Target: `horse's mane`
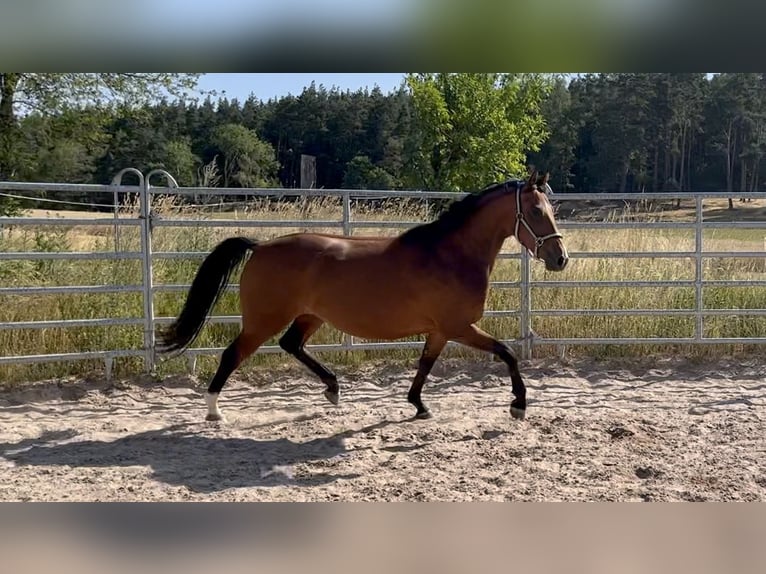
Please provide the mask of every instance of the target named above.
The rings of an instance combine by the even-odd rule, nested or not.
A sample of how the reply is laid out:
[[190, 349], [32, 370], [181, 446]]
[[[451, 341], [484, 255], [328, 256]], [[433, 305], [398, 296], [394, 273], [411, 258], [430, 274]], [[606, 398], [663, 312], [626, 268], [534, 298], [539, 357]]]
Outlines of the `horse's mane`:
[[510, 189], [514, 189], [518, 186], [523, 186], [525, 182], [516, 180], [509, 180], [505, 182], [494, 183], [477, 192], [470, 193], [463, 198], [452, 202], [437, 218], [430, 222], [413, 227], [403, 233], [400, 237], [400, 241], [406, 244], [429, 244], [437, 241], [464, 225], [469, 218], [478, 210], [483, 198], [504, 186], [511, 185]]

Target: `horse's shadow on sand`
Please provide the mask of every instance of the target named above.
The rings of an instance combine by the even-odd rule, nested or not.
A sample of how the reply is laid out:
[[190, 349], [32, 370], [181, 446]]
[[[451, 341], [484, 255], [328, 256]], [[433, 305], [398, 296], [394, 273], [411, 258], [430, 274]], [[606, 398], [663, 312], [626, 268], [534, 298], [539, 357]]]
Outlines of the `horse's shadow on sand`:
[[[110, 441], [88, 440], [74, 440], [77, 434], [74, 430], [43, 433], [38, 439], [25, 439], [16, 443], [0, 443], [0, 456], [19, 465], [27, 465], [95, 468], [147, 466], [152, 469], [152, 478], [169, 485], [184, 486], [197, 493], [213, 493], [231, 488], [248, 487], [270, 487], [282, 485], [313, 486], [327, 484], [340, 479], [357, 478], [358, 474], [331, 473], [334, 465], [352, 453], [346, 449], [344, 439], [358, 433], [365, 433], [397, 422], [385, 421], [365, 428], [301, 442], [282, 438], [259, 440], [247, 438], [224, 438], [206, 435], [201, 424], [185, 424], [133, 434]], [[293, 469], [303, 463], [322, 469], [318, 472], [313, 469]]]

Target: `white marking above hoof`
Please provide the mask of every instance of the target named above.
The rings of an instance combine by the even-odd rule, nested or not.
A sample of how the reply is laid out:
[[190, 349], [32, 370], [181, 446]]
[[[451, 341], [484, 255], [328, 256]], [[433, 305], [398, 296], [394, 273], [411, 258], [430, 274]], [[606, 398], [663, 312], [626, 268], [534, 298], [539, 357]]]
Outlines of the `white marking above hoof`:
[[218, 393], [207, 393], [205, 396], [205, 400], [208, 410], [205, 421], [222, 421], [223, 417], [221, 412], [218, 406]]
[[511, 406], [510, 409], [511, 416], [515, 419], [519, 420], [523, 420], [525, 419], [526, 409], [520, 409], [516, 407]]

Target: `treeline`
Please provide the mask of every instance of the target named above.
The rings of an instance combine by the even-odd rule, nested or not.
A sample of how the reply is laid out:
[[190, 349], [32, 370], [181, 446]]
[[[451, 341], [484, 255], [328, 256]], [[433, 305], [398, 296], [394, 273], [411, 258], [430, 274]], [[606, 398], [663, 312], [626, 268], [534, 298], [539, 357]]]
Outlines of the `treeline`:
[[[502, 148], [523, 145], [525, 163], [551, 171], [554, 190], [583, 192], [689, 190], [751, 191], [762, 189], [765, 178], [763, 157], [766, 150], [766, 74], [729, 74], [593, 74], [574, 77], [536, 76], [534, 89], [510, 76], [486, 81], [478, 75], [424, 75], [412, 77], [397, 90], [387, 94], [377, 89], [351, 92], [311, 85], [300, 94], [263, 102], [254, 97], [244, 101], [208, 98], [198, 103], [165, 100], [135, 107], [112, 107], [105, 118], [103, 108], [72, 107], [45, 114], [32, 112], [17, 120], [14, 145], [2, 149], [3, 180], [104, 183], [125, 167], [168, 169], [183, 186], [299, 187], [302, 153], [316, 157], [316, 186], [322, 188], [415, 189], [478, 189], [524, 163], [502, 159]], [[482, 168], [467, 178], [439, 179], [436, 175], [452, 162], [470, 163], [473, 156]], [[516, 98], [514, 105], [502, 108], [503, 127], [491, 115], [507, 98]], [[523, 137], [513, 130], [528, 118], [540, 116], [541, 122], [526, 125]]]
[[72, 110], [56, 115], [31, 114], [20, 121], [21, 141], [15, 152], [13, 180], [83, 183], [105, 183], [124, 167], [135, 167], [145, 172], [155, 168], [165, 168], [184, 186], [257, 187], [297, 187], [300, 183], [301, 154], [316, 156], [316, 186], [328, 188], [367, 186], [388, 189], [407, 187], [415, 182], [407, 171], [408, 143], [413, 140], [411, 99], [404, 87], [392, 94], [384, 94], [379, 89], [350, 92], [310, 85], [298, 96], [288, 96], [264, 102], [252, 97], [244, 101], [208, 98], [198, 104], [164, 100], [135, 110], [114, 110], [111, 117], [103, 122], [101, 110]]
[[532, 154], [533, 159], [551, 168], [559, 186], [583, 192], [600, 191], [628, 192], [693, 190], [698, 191], [754, 191], [762, 188], [764, 177], [763, 155], [766, 150], [766, 75], [734, 73], [712, 75], [678, 74], [595, 74], [577, 78], [565, 87], [559, 83], [545, 103], [543, 112], [550, 128], [550, 136], [540, 153]]

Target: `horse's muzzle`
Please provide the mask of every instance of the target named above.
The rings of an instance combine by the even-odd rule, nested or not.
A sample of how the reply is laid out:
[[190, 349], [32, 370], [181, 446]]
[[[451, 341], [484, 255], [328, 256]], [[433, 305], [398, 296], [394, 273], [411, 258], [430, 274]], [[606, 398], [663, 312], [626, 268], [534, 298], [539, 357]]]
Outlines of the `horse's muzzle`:
[[546, 259], [545, 262], [546, 269], [549, 271], [558, 272], [562, 271], [568, 266], [569, 258], [565, 255], [561, 255], [556, 258]]

